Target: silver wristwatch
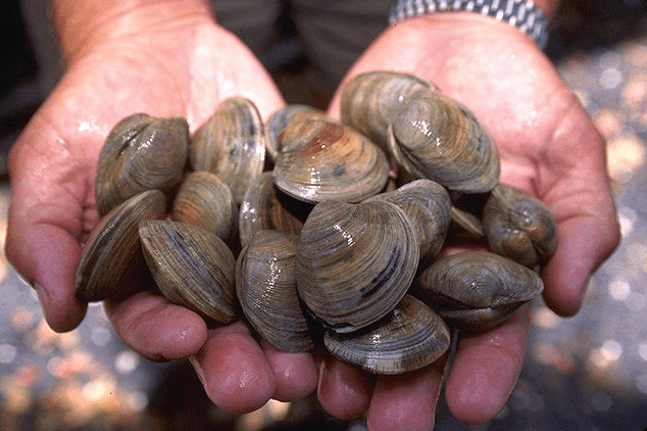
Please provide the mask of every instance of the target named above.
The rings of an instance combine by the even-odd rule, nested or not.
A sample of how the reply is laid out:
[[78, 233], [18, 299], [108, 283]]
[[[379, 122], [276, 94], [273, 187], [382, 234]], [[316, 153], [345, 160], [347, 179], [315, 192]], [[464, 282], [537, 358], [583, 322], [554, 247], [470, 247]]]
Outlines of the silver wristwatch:
[[537, 44], [541, 50], [545, 48], [548, 36], [549, 19], [534, 5], [533, 1], [519, 0], [395, 0], [391, 7], [388, 21], [392, 25], [403, 19], [414, 17], [430, 13], [448, 11], [464, 11], [478, 13], [503, 21], [527, 33]]

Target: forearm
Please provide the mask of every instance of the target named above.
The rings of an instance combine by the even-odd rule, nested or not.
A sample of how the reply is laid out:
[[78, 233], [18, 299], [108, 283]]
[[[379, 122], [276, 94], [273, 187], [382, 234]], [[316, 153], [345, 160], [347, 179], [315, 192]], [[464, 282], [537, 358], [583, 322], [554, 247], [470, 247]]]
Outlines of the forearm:
[[162, 26], [168, 27], [213, 19], [209, 1], [204, 0], [186, 0], [182, 1], [164, 0], [88, 0], [71, 2], [67, 0], [52, 0], [52, 11], [54, 22], [59, 38], [63, 58], [69, 64], [89, 50], [95, 45], [115, 37], [121, 36], [144, 29]]

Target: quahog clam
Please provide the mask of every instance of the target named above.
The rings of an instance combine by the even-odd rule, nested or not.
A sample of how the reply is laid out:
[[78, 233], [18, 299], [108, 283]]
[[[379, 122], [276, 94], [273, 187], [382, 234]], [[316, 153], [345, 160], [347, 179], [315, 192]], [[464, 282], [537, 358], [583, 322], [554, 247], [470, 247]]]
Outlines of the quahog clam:
[[485, 204], [483, 211], [483, 226], [490, 248], [497, 253], [508, 257], [527, 266], [532, 266], [546, 259], [553, 253], [556, 246], [556, 223], [549, 209], [537, 198], [519, 189], [503, 184], [498, 184], [491, 193]]
[[265, 229], [275, 230], [286, 233], [295, 234], [299, 233], [308, 214], [312, 208], [311, 204], [305, 203], [287, 195], [278, 189], [273, 181], [271, 172], [267, 171], [259, 175], [250, 185], [240, 206], [239, 221], [240, 242], [243, 247], [247, 245], [256, 232]]
[[521, 306], [541, 294], [543, 290], [543, 283], [538, 274], [526, 267], [508, 258], [486, 251], [469, 251], [448, 256], [435, 261], [418, 276], [412, 286], [411, 293], [430, 306], [451, 326], [469, 331], [484, 331], [497, 325], [510, 317]]
[[227, 245], [214, 234], [196, 226], [168, 220], [153, 220], [140, 223], [139, 232], [144, 256], [156, 283], [163, 295], [172, 302], [186, 307], [205, 317], [225, 324], [238, 319], [235, 294], [235, 258]]
[[441, 357], [449, 348], [451, 341], [449, 328], [439, 315], [423, 303], [410, 295], [405, 295], [393, 310], [378, 322], [359, 331], [347, 334], [340, 334], [330, 330], [324, 333], [324, 343], [328, 351], [341, 360], [375, 374], [400, 374], [421, 368], [432, 363]]
[[354, 77], [343, 86], [340, 102], [341, 118], [344, 123], [349, 125], [365, 135], [387, 152], [387, 130], [399, 110], [407, 104], [411, 95], [421, 90], [434, 90], [436, 86], [416, 76], [408, 74], [388, 71], [372, 71], [363, 73]]
[[97, 169], [95, 188], [96, 207], [100, 215], [104, 216], [113, 208], [128, 198], [150, 189], [159, 189], [166, 193], [170, 191], [181, 181], [187, 159], [189, 134], [187, 121], [182, 117], [158, 118], [141, 113], [129, 116], [117, 123], [109, 133], [100, 154]]
[[500, 174], [500, 162], [497, 150], [488, 133], [472, 113], [456, 101], [437, 91], [420, 91], [409, 97], [408, 103], [399, 110], [389, 128], [387, 135], [390, 150], [399, 164], [414, 178], [426, 178], [434, 180], [452, 190], [467, 193], [482, 193], [490, 191], [498, 183]]
[[385, 200], [393, 203], [402, 209], [413, 223], [417, 231], [417, 236], [420, 247], [420, 261], [427, 263], [440, 251], [444, 243], [451, 219], [451, 201], [448, 193], [444, 187], [431, 180], [421, 179], [406, 184], [392, 191], [381, 193], [364, 201]]
[[300, 352], [312, 349], [314, 345], [310, 332], [310, 326], [297, 294], [295, 268], [298, 236], [271, 230], [261, 230], [254, 235], [248, 246], [243, 249], [237, 261], [236, 272], [236, 293], [242, 310], [247, 320], [256, 331], [270, 343], [282, 351], [291, 352]]
[[171, 219], [177, 221], [197, 226], [215, 234], [227, 243], [237, 231], [238, 210], [229, 187], [220, 180], [215, 174], [205, 171], [193, 171], [186, 176], [176, 193], [171, 212]]
[[419, 248], [415, 228], [403, 211], [394, 204], [384, 201], [377, 201], [352, 204], [339, 201], [325, 201], [316, 205], [305, 222], [299, 237], [296, 268], [297, 284], [299, 295], [313, 315], [327, 327], [339, 332], [350, 332], [372, 324], [390, 312], [406, 293], [415, 275], [419, 259]]
[[311, 106], [300, 104], [289, 104], [273, 113], [267, 122], [265, 128], [267, 154], [273, 162], [276, 158], [276, 154], [282, 149], [279, 146], [279, 136], [289, 123], [294, 123], [306, 120], [315, 119], [323, 119], [332, 120], [325, 112]]
[[277, 155], [273, 172], [274, 181], [277, 187], [289, 195], [306, 202], [315, 203], [330, 199], [358, 202], [382, 191], [387, 182], [389, 173], [389, 166], [385, 153], [367, 138], [353, 129], [336, 122], [318, 119], [289, 123], [279, 137], [279, 145], [282, 149]]
[[237, 205], [241, 202], [248, 187], [253, 178], [262, 172], [264, 166], [266, 153], [265, 144], [265, 137], [261, 117], [254, 103], [243, 97], [232, 97], [224, 100], [211, 117], [196, 131], [189, 144], [189, 161], [193, 170], [203, 170], [215, 173], [230, 189]]
[[75, 276], [75, 297], [86, 302], [100, 301], [109, 298], [124, 297], [142, 288], [136, 281], [146, 268], [142, 257], [138, 232], [138, 225], [142, 220], [161, 219], [165, 216], [166, 202], [165, 196], [160, 190], [153, 189], [137, 194], [118, 205], [107, 214], [97, 226], [89, 238]]

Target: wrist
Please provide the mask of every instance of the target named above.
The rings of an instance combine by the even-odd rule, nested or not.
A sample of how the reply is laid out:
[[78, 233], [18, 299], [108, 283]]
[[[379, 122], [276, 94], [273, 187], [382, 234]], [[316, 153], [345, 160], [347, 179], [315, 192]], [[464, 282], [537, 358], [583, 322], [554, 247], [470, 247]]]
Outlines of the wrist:
[[153, 39], [158, 32], [191, 25], [208, 20], [213, 21], [213, 16], [208, 2], [201, 0], [187, 0], [182, 2], [161, 0], [153, 2], [145, 0], [120, 0], [116, 1], [88, 0], [81, 2], [70, 2], [66, 0], [52, 0], [52, 12], [64, 60], [69, 64], [90, 51], [97, 45], [131, 35], [149, 34]]

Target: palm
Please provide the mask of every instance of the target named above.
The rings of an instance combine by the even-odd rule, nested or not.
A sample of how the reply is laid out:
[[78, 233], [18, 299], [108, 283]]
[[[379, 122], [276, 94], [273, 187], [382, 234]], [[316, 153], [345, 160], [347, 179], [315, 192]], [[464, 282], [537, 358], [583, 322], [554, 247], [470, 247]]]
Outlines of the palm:
[[[612, 251], [619, 238], [614, 209], [604, 168], [604, 144], [591, 121], [551, 64], [528, 38], [507, 24], [469, 14], [433, 14], [388, 29], [364, 54], [351, 70], [346, 78], [368, 70], [396, 70], [421, 76], [438, 86], [440, 90], [467, 106], [485, 126], [496, 144], [502, 160], [502, 182], [524, 189], [536, 195], [551, 208], [558, 224], [558, 247], [556, 253], [543, 270], [546, 303], [559, 314], [570, 315], [578, 310], [588, 274]], [[446, 383], [447, 402], [454, 415], [464, 421], [477, 422], [489, 419], [502, 407], [514, 384], [522, 365], [529, 317], [526, 307], [510, 321], [482, 335], [462, 337]], [[438, 392], [442, 373], [436, 368], [417, 373], [428, 377], [425, 384], [422, 379], [392, 381], [378, 377], [374, 389], [366, 391], [369, 422], [379, 427], [398, 415], [412, 419], [407, 425], [412, 429], [433, 422], [433, 416], [420, 414], [418, 396]], [[322, 402], [332, 412], [343, 412], [343, 404], [350, 405], [348, 400], [334, 402], [333, 395], [342, 398], [337, 381], [346, 378], [342, 372], [331, 367], [323, 370], [322, 382], [330, 382], [328, 391], [323, 393]], [[338, 114], [339, 91], [330, 106], [332, 115]], [[406, 395], [405, 389], [412, 389], [414, 395]]]
[[[160, 117], [176, 115], [187, 117], [192, 132], [205, 121], [224, 98], [235, 95], [247, 96], [256, 103], [264, 118], [282, 105], [282, 98], [260, 65], [241, 43], [211, 23], [193, 24], [184, 28], [176, 26], [167, 32], [156, 32], [154, 37], [133, 33], [102, 43], [73, 63], [58, 86], [31, 121], [12, 150], [10, 161], [12, 196], [7, 254], [20, 272], [37, 288], [47, 322], [57, 331], [67, 331], [79, 325], [87, 306], [73, 297], [73, 283], [75, 271], [81, 255], [81, 245], [98, 220], [94, 199], [94, 180], [99, 152], [111, 127], [123, 117], [140, 111]], [[107, 301], [107, 312], [119, 335], [135, 350], [149, 358], [157, 360], [183, 358], [195, 354], [193, 362], [210, 396], [222, 407], [231, 411], [246, 411], [259, 407], [271, 396], [288, 399], [304, 395], [314, 388], [316, 374], [310, 355], [285, 357], [268, 346], [260, 347], [241, 323], [208, 331], [204, 322], [195, 314], [150, 293], [141, 293], [120, 302]], [[294, 385], [292, 379], [275, 386], [274, 372], [281, 374], [288, 365], [299, 384]], [[249, 378], [244, 389], [240, 389], [241, 374]]]

